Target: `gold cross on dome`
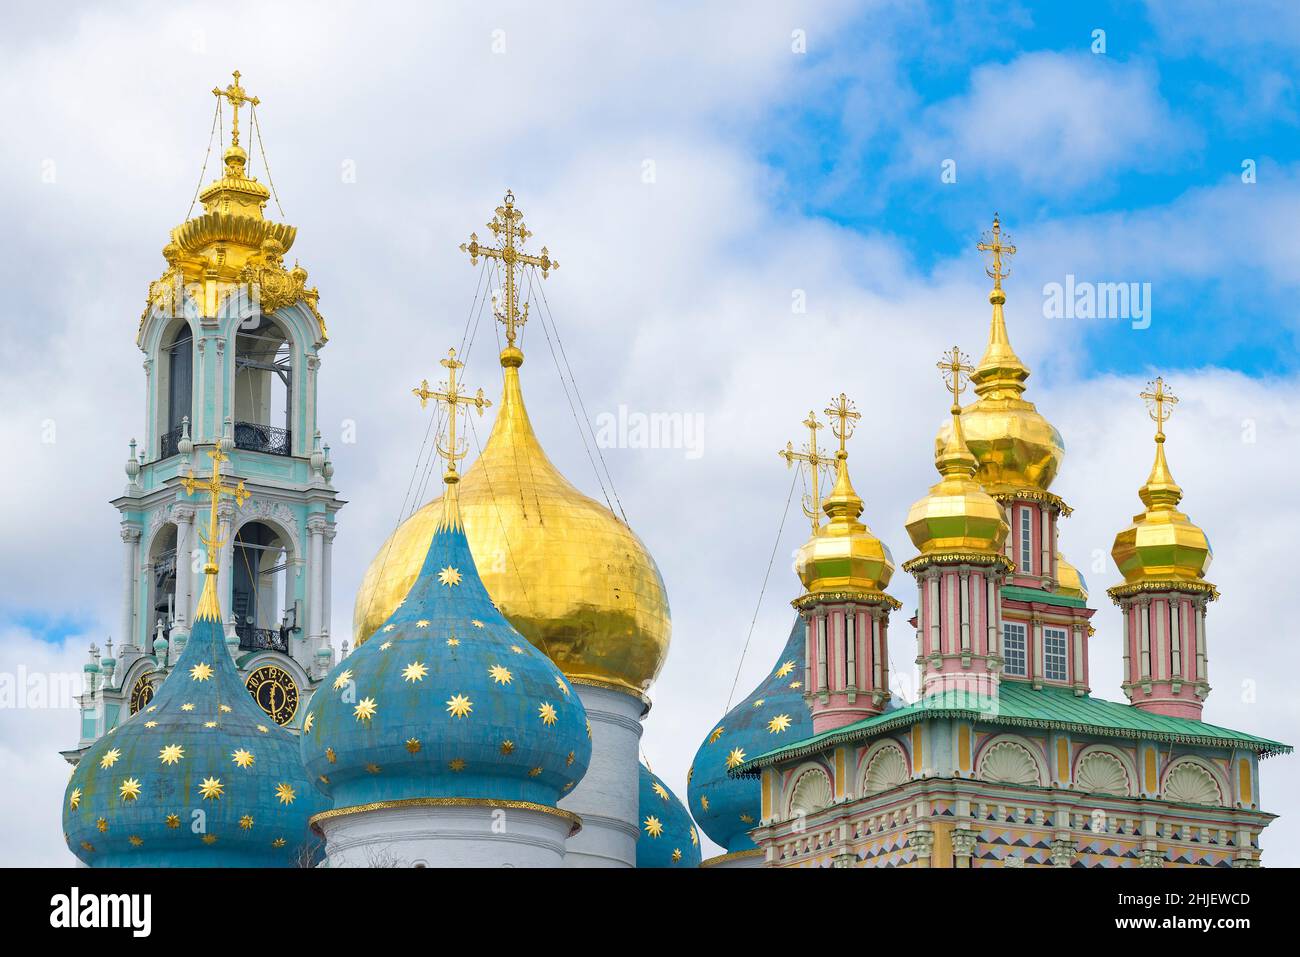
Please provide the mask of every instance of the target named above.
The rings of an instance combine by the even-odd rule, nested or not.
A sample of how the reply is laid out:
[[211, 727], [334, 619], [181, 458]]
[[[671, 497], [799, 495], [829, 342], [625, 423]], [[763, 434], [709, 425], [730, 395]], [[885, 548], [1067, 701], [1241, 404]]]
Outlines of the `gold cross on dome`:
[[857, 412], [853, 403], [842, 391], [837, 398], [833, 399], [823, 413], [832, 419], [838, 420], [838, 425], [832, 422], [832, 431], [840, 443], [839, 453], [846, 455], [846, 440], [851, 437], [857, 423], [861, 418], [861, 413]]
[[515, 269], [519, 265], [530, 265], [540, 267], [542, 278], [546, 278], [550, 270], [559, 268], [559, 263], [551, 259], [545, 245], [541, 248], [540, 255], [524, 254], [519, 247], [532, 235], [523, 222], [523, 214], [514, 204], [514, 194], [508, 190], [501, 205], [496, 208], [494, 217], [487, 225], [500, 245], [486, 246], [479, 243], [476, 233], [471, 233], [470, 242], [461, 244], [460, 249], [470, 255], [471, 265], [476, 265], [479, 257], [498, 260], [505, 266], [505, 304], [495, 309], [496, 317], [505, 327], [508, 348], [515, 345], [519, 328], [527, 322], [527, 304], [520, 310], [518, 300], [518, 282]]
[[240, 86], [241, 71], [235, 70], [233, 74], [234, 82], [224, 90], [214, 86], [212, 93], [217, 97], [227, 99], [233, 108], [232, 134], [231, 145], [235, 147], [239, 145], [239, 108], [246, 103], [252, 106], [261, 105], [258, 97], [248, 95], [246, 90]]
[[937, 364], [944, 378], [946, 386], [953, 396], [953, 403], [952, 410], [954, 414], [960, 411], [959, 396], [964, 389], [971, 373], [975, 370], [970, 363], [969, 357], [962, 353], [958, 347], [954, 346]]
[[427, 379], [423, 379], [419, 387], [412, 389], [413, 394], [419, 398], [423, 409], [430, 398], [448, 407], [448, 439], [445, 449], [440, 435], [436, 443], [436, 451], [447, 463], [447, 475], [454, 475], [456, 471], [456, 462], [465, 456], [467, 448], [461, 449], [457, 434], [457, 418], [460, 406], [475, 407], [481, 417], [484, 408], [492, 406], [490, 400], [486, 399], [481, 387], [473, 397], [461, 391], [461, 385], [456, 381], [457, 370], [463, 368], [464, 364], [456, 359], [456, 352], [453, 347], [439, 363], [448, 370], [447, 381], [440, 390], [430, 390]]
[[813, 533], [817, 531], [821, 519], [819, 474], [822, 469], [832, 464], [833, 460], [819, 453], [817, 446], [817, 432], [825, 426], [816, 420], [815, 411], [810, 411], [809, 416], [802, 424], [809, 430], [809, 441], [802, 452], [795, 452], [791, 441], [777, 453], [787, 461], [787, 466], [791, 467], [797, 462], [806, 463], [810, 473], [811, 494], [802, 502], [805, 513], [811, 520]]
[[976, 246], [979, 251], [992, 253], [992, 268], [986, 268], [986, 274], [994, 280], [994, 289], [1001, 289], [1001, 280], [1009, 276], [1009, 266], [1005, 271], [1002, 267], [1002, 259], [1003, 255], [1010, 257], [1016, 254], [1016, 247], [1009, 242], [1010, 236], [1003, 236], [996, 212], [992, 228]]
[[204, 571], [210, 570], [215, 573], [217, 566], [216, 553], [225, 543], [218, 538], [218, 508], [220, 497], [226, 495], [234, 498], [237, 505], [241, 506], [252, 495], [246, 489], [242, 480], [235, 486], [222, 484], [220, 472], [221, 463], [230, 459], [220, 451], [220, 446], [214, 446], [207, 454], [212, 460], [212, 470], [208, 481], [197, 480], [191, 475], [184, 476], [180, 481], [187, 494], [191, 496], [197, 491], [204, 490], [210, 494], [210, 507], [209, 528], [206, 537], [200, 530], [200, 537], [207, 549], [207, 560]]
[[1172, 408], [1179, 400], [1167, 387], [1162, 377], [1157, 377], [1154, 381], [1149, 383], [1146, 391], [1140, 393], [1140, 397], [1145, 400], [1148, 406], [1150, 416], [1157, 425], [1156, 439], [1163, 442], [1164, 436], [1163, 424], [1169, 419], [1172, 412]]

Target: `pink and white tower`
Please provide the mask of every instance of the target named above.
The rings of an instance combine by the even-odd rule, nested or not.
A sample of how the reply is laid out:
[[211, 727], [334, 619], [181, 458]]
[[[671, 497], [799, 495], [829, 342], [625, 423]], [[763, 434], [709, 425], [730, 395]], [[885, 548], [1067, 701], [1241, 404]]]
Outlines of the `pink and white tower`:
[[915, 623], [923, 695], [962, 691], [995, 698], [1002, 664], [1000, 586], [1013, 565], [1001, 551], [1009, 530], [1001, 507], [976, 481], [977, 462], [964, 441], [959, 396], [973, 367], [955, 346], [938, 365], [952, 394], [951, 424], [935, 462], [942, 479], [909, 510], [905, 528], [920, 554], [902, 566], [916, 578], [920, 595]]
[[1218, 597], [1217, 589], [1203, 578], [1213, 556], [1205, 532], [1177, 508], [1183, 491], [1174, 481], [1165, 457], [1164, 425], [1177, 399], [1159, 377], [1140, 396], [1147, 401], [1156, 427], [1156, 453], [1153, 468], [1139, 495], [1145, 508], [1115, 539], [1112, 556], [1125, 581], [1107, 591], [1124, 615], [1124, 691], [1135, 708], [1175, 717], [1200, 719], [1208, 691], [1205, 617], [1208, 603]]

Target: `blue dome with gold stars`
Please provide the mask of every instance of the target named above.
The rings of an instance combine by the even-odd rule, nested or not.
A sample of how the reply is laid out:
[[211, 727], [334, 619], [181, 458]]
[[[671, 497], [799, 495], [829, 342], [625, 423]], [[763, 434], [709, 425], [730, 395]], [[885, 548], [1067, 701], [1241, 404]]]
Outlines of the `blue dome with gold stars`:
[[446, 800], [450, 803], [525, 801], [551, 807], [583, 777], [592, 754], [587, 717], [580, 699], [555, 665], [515, 630], [495, 607], [480, 578], [460, 520], [453, 472], [448, 478], [445, 513], [434, 534], [419, 575], [399, 607], [368, 640], [334, 668], [312, 700], [301, 735], [302, 757], [309, 774], [330, 797], [336, 810], [383, 802]]
[[691, 868], [699, 866], [701, 859], [698, 834], [686, 808], [664, 782], [643, 764], [639, 767], [639, 807], [640, 829], [636, 849], [636, 867], [641, 868]]
[[805, 624], [797, 617], [783, 651], [765, 680], [716, 724], [698, 750], [688, 776], [688, 799], [691, 813], [708, 836], [731, 854], [756, 848], [748, 833], [760, 820], [760, 782], [758, 778], [732, 778], [727, 772], [742, 762], [777, 747], [812, 736], [812, 717], [803, 698]]
[[174, 667], [148, 705], [88, 748], [73, 773], [63, 801], [63, 825], [69, 849], [90, 866], [292, 867], [312, 862], [318, 843], [309, 834], [308, 819], [325, 806], [321, 797], [307, 781], [294, 737], [269, 720], [250, 696], [231, 659], [221, 625], [214, 584], [215, 567], [207, 578], [192, 633]]

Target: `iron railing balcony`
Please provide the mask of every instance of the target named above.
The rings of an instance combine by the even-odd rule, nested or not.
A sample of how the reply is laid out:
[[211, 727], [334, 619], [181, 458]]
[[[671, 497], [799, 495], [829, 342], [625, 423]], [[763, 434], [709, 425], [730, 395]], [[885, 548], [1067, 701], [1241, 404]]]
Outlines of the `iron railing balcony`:
[[233, 427], [235, 448], [245, 450], [289, 457], [292, 453], [292, 431], [256, 423], [236, 422]]
[[165, 459], [177, 454], [179, 450], [178, 446], [183, 434], [183, 426], [178, 426], [162, 434], [160, 442], [160, 460]]
[[277, 628], [258, 628], [246, 623], [236, 623], [235, 631], [239, 639], [240, 650], [253, 651], [269, 650], [289, 654], [288, 632]]

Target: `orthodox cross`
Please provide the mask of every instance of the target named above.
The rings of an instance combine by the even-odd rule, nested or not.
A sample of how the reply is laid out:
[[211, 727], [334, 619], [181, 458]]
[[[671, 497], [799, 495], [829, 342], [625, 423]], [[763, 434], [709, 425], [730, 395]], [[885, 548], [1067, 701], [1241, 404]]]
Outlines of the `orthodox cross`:
[[965, 387], [970, 375], [974, 370], [969, 361], [969, 357], [962, 353], [955, 345], [937, 364], [943, 376], [947, 387], [953, 397], [952, 413], [957, 415], [960, 411], [959, 397]]
[[808, 464], [811, 480], [811, 495], [803, 504], [805, 514], [811, 519], [813, 532], [816, 533], [820, 523], [821, 512], [820, 507], [819, 473], [821, 469], [830, 465], [833, 460], [819, 453], [817, 447], [817, 431], [824, 426], [816, 420], [815, 411], [810, 411], [809, 416], [802, 424], [809, 429], [809, 441], [802, 452], [794, 451], [792, 442], [788, 442], [785, 448], [777, 453], [787, 461], [787, 466], [792, 467], [797, 461]]
[[252, 106], [261, 105], [258, 97], [248, 95], [246, 90], [240, 86], [241, 71], [235, 70], [233, 74], [234, 82], [224, 90], [214, 86], [213, 93], [218, 99], [223, 97], [229, 101], [233, 109], [232, 134], [231, 145], [235, 147], [239, 146], [239, 108], [246, 103]]
[[213, 462], [211, 474], [207, 481], [196, 480], [192, 475], [181, 478], [181, 484], [188, 495], [192, 495], [198, 490], [206, 490], [210, 496], [210, 507], [209, 530], [205, 537], [200, 530], [200, 537], [207, 549], [207, 566], [205, 570], [215, 572], [217, 565], [215, 554], [225, 543], [218, 538], [218, 507], [220, 496], [225, 495], [233, 497], [237, 505], [241, 506], [252, 495], [246, 489], [242, 480], [235, 486], [222, 484], [220, 473], [221, 463], [230, 459], [220, 451], [220, 446], [215, 446], [207, 453]]
[[838, 420], [838, 424], [832, 422], [832, 431], [840, 443], [839, 453], [840, 457], [846, 457], [846, 440], [851, 437], [857, 423], [861, 418], [861, 413], [857, 412], [853, 402], [847, 398], [844, 392], [837, 396], [823, 412], [831, 419]]
[[[994, 280], [994, 289], [1001, 289], [1001, 281], [1009, 275], [1009, 266], [1005, 271], [1002, 267], [1002, 259], [1003, 255], [1010, 257], [1016, 253], [1016, 247], [1009, 243], [1010, 236], [1002, 236], [999, 218], [996, 213], [992, 228], [976, 246], [979, 251], [992, 253], [992, 268], [986, 268], [986, 274]], [[1009, 240], [1004, 244], [1003, 239]]]
[[507, 346], [514, 347], [519, 329], [527, 320], [527, 303], [520, 312], [518, 301], [518, 288], [515, 270], [517, 265], [539, 266], [544, 280], [550, 270], [559, 268], [559, 264], [550, 258], [547, 248], [543, 246], [538, 256], [523, 253], [519, 246], [533, 235], [522, 221], [523, 213], [514, 206], [514, 195], [509, 189], [505, 195], [503, 205], [496, 208], [494, 219], [487, 224], [500, 244], [496, 247], [480, 245], [476, 233], [471, 233], [470, 242], [461, 244], [460, 249], [469, 253], [472, 265], [476, 265], [479, 256], [501, 261], [505, 268], [505, 298], [504, 309], [496, 309], [496, 318], [506, 326]]
[[1156, 441], [1163, 442], [1165, 437], [1163, 428], [1163, 424], [1169, 419], [1174, 405], [1178, 402], [1178, 398], [1166, 387], [1162, 377], [1157, 377], [1140, 396], [1147, 403], [1151, 417], [1157, 423]]
[[468, 449], [460, 450], [457, 435], [458, 406], [472, 406], [482, 415], [483, 409], [491, 405], [490, 400], [486, 399], [481, 387], [473, 397], [461, 391], [456, 379], [457, 370], [463, 368], [464, 364], [456, 359], [456, 352], [454, 348], [448, 350], [448, 356], [440, 361], [441, 365], [448, 369], [448, 378], [441, 390], [430, 390], [427, 379], [422, 380], [420, 386], [411, 390], [420, 400], [423, 409], [430, 398], [448, 407], [448, 446], [443, 448], [441, 434], [436, 443], [437, 453], [447, 461], [447, 475], [456, 474], [456, 462], [464, 457]]

